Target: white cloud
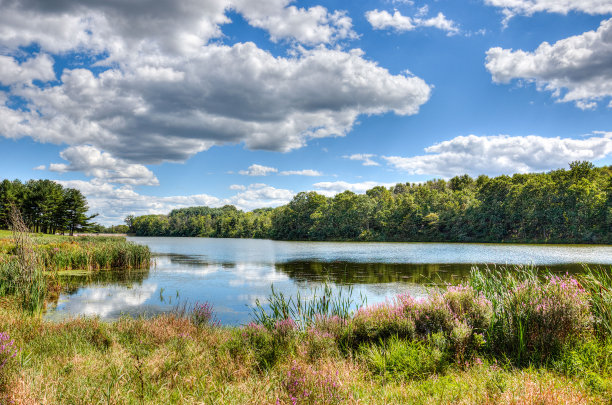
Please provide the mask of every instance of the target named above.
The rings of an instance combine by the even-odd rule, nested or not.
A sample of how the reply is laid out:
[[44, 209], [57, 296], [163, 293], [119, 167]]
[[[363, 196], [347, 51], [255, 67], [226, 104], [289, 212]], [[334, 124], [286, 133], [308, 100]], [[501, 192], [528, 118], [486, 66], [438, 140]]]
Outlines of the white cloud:
[[364, 193], [368, 190], [377, 186], [390, 187], [395, 186], [396, 183], [385, 183], [372, 181], [368, 181], [356, 183], [351, 183], [343, 181], [337, 181], [333, 182], [321, 182], [313, 184], [314, 191], [327, 196], [331, 196], [348, 190], [357, 193]]
[[473, 175], [485, 174], [492, 175], [545, 171], [565, 167], [571, 162], [577, 160], [587, 160], [592, 161], [603, 158], [612, 154], [612, 136], [608, 134], [596, 134], [583, 139], [561, 138], [547, 138], [533, 135], [527, 136], [510, 136], [506, 135], [488, 136], [461, 136], [436, 144], [425, 149], [428, 154], [410, 157], [384, 156], [389, 165], [411, 174], [441, 175], [447, 178], [466, 173]]
[[282, 171], [278, 174], [283, 175], [292, 175], [309, 176], [313, 177], [322, 176], [322, 173], [316, 170], [309, 169], [306, 169], [302, 170], [298, 170]]
[[229, 198], [224, 200], [225, 203], [232, 204], [241, 209], [246, 210], [250, 210], [258, 208], [279, 206], [287, 203], [294, 197], [294, 192], [290, 190], [277, 188], [264, 184], [251, 184], [243, 191]]
[[233, 5], [238, 12], [242, 13], [250, 25], [267, 30], [270, 34], [273, 41], [281, 39], [293, 39], [304, 44], [312, 45], [333, 43], [339, 40], [356, 38], [356, 34], [352, 29], [352, 20], [342, 11], [329, 12], [325, 7], [317, 6], [307, 8], [299, 8], [291, 4], [291, 0], [269, 0], [265, 2], [248, 0], [234, 0]]
[[278, 172], [277, 168], [269, 167], [257, 164], [253, 164], [246, 170], [241, 170], [240, 169], [239, 174], [243, 175], [254, 176], [266, 176], [269, 174]]
[[229, 188], [231, 190], [245, 190], [246, 188], [247, 187], [243, 185], [233, 184], [234, 185], [230, 185]]
[[414, 115], [430, 96], [430, 88], [422, 79], [404, 74], [395, 75], [365, 59], [359, 49], [348, 52], [323, 48], [301, 51], [294, 57], [275, 57], [251, 43], [230, 46], [214, 45], [202, 47], [198, 55], [187, 58], [163, 58], [143, 76], [136, 72], [147, 66], [146, 61], [119, 69], [108, 70], [96, 77], [87, 69], [65, 70], [61, 77], [62, 85], [48, 87], [20, 86], [13, 93], [27, 100], [31, 111], [11, 111], [5, 106], [0, 106], [0, 112], [8, 118], [0, 124], [0, 134], [9, 138], [29, 136], [40, 142], [66, 143], [71, 145], [88, 143], [117, 157], [142, 163], [157, 163], [161, 161], [183, 161], [191, 156], [212, 146], [244, 142], [248, 148], [284, 151], [302, 147], [309, 139], [344, 135], [349, 132], [360, 114], [379, 114], [392, 111], [399, 115]]
[[0, 55], [0, 84], [7, 86], [19, 83], [28, 83], [34, 80], [40, 80], [45, 82], [55, 80], [55, 74], [53, 68], [53, 62], [52, 58], [45, 54], [39, 54], [20, 63], [12, 57], [8, 56]]
[[87, 145], [69, 147], [61, 152], [60, 156], [70, 164], [49, 164], [49, 170], [61, 173], [71, 171], [78, 171], [96, 179], [112, 183], [119, 183], [131, 185], [149, 185], [154, 186], [159, 185], [159, 181], [153, 173], [143, 165], [127, 163], [95, 148]]
[[558, 41], [552, 45], [546, 42], [542, 43], [534, 52], [528, 52], [521, 50], [503, 49], [499, 47], [492, 48], [487, 51], [486, 67], [492, 75], [493, 81], [499, 83], [507, 83], [514, 79], [522, 79], [535, 82], [540, 90], [552, 91], [555, 98], [562, 102], [574, 102], [579, 108], [590, 109], [595, 107], [595, 101], [612, 96], [612, 26], [612, 19], [602, 21], [599, 28], [595, 31], [590, 31]]
[[503, 8], [506, 16], [505, 22], [516, 14], [530, 16], [535, 13], [542, 12], [565, 14], [572, 12], [581, 12], [593, 15], [596, 14], [607, 14], [612, 13], [612, 3], [608, 0], [485, 0], [485, 4], [492, 6]]
[[35, 167], [34, 166], [33, 170], [40, 171], [46, 170], [46, 166], [44, 165], [40, 165]]
[[[263, 0], [255, 3], [243, 0], [157, 0], [85, 2], [77, 0], [0, 0], [0, 55], [0, 81], [11, 89], [0, 93], [0, 136], [12, 139], [29, 137], [39, 142], [75, 147], [88, 145], [122, 162], [121, 170], [165, 161], [181, 162], [215, 145], [243, 144], [250, 149], [286, 151], [302, 147], [311, 139], [347, 135], [361, 116], [392, 112], [399, 115], [413, 115], [429, 99], [431, 88], [421, 79], [405, 73], [395, 75], [367, 58], [360, 49], [346, 50], [335, 42], [355, 37], [350, 18], [343, 12], [320, 7], [298, 8], [288, 0]], [[275, 56], [250, 42], [222, 45], [222, 26], [230, 21], [227, 14], [230, 10], [240, 13], [250, 24], [268, 30], [273, 40], [286, 39], [296, 42], [287, 56]], [[74, 53], [74, 61], [82, 63], [81, 68], [68, 67], [56, 78], [54, 71], [54, 56]], [[33, 44], [41, 50], [24, 61], [22, 48]], [[15, 110], [10, 102], [15, 97], [25, 102], [25, 108]], [[79, 170], [76, 165], [54, 166], [59, 170]], [[133, 184], [152, 184], [154, 176], [148, 180], [136, 179]], [[148, 169], [141, 166], [137, 175], [143, 177]], [[42, 80], [43, 86], [32, 85], [33, 80]], [[99, 179], [111, 180], [109, 172]], [[94, 74], [91, 67], [103, 68]]]
[[363, 166], [379, 166], [379, 163], [371, 159], [377, 155], [372, 154], [353, 154], [351, 155], [346, 155], [342, 157], [344, 158], [356, 161], [361, 161], [363, 162]]
[[79, 189], [86, 197], [90, 208], [89, 212], [101, 214], [94, 221], [107, 225], [123, 223], [124, 218], [129, 215], [168, 214], [172, 209], [200, 206], [220, 207], [227, 204], [231, 204], [242, 210], [251, 210], [257, 208], [278, 206], [288, 203], [292, 198], [294, 194], [291, 190], [277, 188], [264, 184], [252, 184], [242, 189], [236, 194], [227, 198], [220, 198], [206, 194], [179, 196], [167, 196], [163, 197], [144, 195], [140, 194], [127, 185], [119, 187], [110, 183], [98, 180], [86, 181], [78, 180], [56, 181], [66, 187]]
[[397, 10], [392, 14], [386, 11], [373, 10], [366, 12], [365, 16], [374, 29], [380, 30], [389, 29], [393, 29], [399, 32], [410, 31], [420, 27], [431, 27], [446, 31], [448, 35], [453, 35], [459, 33], [459, 28], [455, 22], [446, 18], [444, 14], [440, 12], [435, 17], [427, 18], [422, 18], [428, 12], [428, 8], [421, 8], [415, 17], [404, 16]]

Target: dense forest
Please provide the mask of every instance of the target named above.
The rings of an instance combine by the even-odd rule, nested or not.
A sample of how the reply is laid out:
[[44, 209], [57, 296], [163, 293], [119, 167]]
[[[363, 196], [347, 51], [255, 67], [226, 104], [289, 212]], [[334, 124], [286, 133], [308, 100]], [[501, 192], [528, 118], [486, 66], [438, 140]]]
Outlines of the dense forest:
[[374, 187], [362, 195], [347, 191], [330, 198], [314, 192], [300, 192], [287, 205], [272, 209], [260, 209], [249, 212], [239, 211], [233, 205], [219, 208], [199, 207], [173, 210], [169, 215], [151, 215], [126, 218], [130, 231], [138, 235], [161, 236], [192, 236], [248, 238], [269, 238], [283, 240], [353, 240], [378, 241], [529, 242], [612, 243], [612, 167], [594, 167], [590, 162], [573, 162], [568, 170], [562, 169], [549, 172], [492, 177], [482, 175], [475, 179], [467, 175], [458, 176], [448, 180], [434, 180], [420, 184], [412, 183], [398, 184], [392, 188]]
[[51, 233], [49, 234], [69, 232], [72, 236], [75, 231], [86, 231], [91, 225], [90, 221], [95, 215], [87, 216], [88, 207], [86, 199], [79, 190], [64, 187], [58, 183], [48, 180], [31, 180], [25, 183], [18, 180], [11, 181], [6, 179], [0, 182], [0, 229], [8, 229], [10, 214], [13, 206], [19, 209], [27, 226], [34, 232]]

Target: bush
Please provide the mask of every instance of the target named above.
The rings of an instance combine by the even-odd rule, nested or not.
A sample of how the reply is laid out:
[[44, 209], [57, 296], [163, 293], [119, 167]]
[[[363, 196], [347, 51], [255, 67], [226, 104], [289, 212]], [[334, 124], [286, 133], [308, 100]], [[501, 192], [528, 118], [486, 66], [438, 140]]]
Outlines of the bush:
[[591, 333], [593, 328], [593, 320], [590, 310], [589, 295], [574, 277], [561, 277], [548, 274], [540, 278], [532, 268], [494, 273], [487, 269], [483, 270], [473, 269], [471, 277], [476, 290], [492, 302], [494, 311], [493, 320], [487, 334], [489, 349], [498, 354], [504, 354], [519, 364], [533, 361], [544, 362], [558, 355], [563, 347]]
[[352, 327], [352, 331], [356, 344], [367, 342], [374, 342], [394, 336], [398, 336], [402, 338], [413, 339], [415, 332], [415, 323], [412, 317], [406, 315], [401, 305], [385, 303], [376, 305], [370, 307], [360, 308], [351, 321]]

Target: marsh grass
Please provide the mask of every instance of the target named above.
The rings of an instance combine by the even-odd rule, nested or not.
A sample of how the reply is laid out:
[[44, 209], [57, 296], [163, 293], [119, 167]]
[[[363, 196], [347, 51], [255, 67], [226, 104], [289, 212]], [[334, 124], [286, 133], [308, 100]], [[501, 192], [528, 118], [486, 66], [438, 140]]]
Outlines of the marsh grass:
[[594, 318], [594, 326], [599, 338], [603, 338], [612, 336], [612, 269], [606, 269], [602, 266], [597, 267], [583, 266], [583, 273], [578, 276], [578, 280], [590, 297], [591, 310]]
[[12, 239], [14, 247], [14, 255], [7, 259], [0, 258], [0, 293], [5, 294], [15, 294], [18, 298], [23, 309], [30, 313], [38, 313], [43, 309], [46, 292], [46, 281], [42, 264], [33, 242], [29, 235], [28, 229], [24, 222], [18, 209], [13, 206], [10, 213], [10, 225], [12, 233]]
[[[608, 403], [612, 395], [612, 338], [605, 329], [592, 327], [596, 319], [607, 316], [597, 305], [606, 305], [606, 297], [592, 299], [593, 292], [605, 291], [607, 281], [595, 273], [592, 288], [569, 276], [557, 277], [521, 267], [515, 275], [474, 269], [470, 283], [432, 291], [429, 299], [415, 300], [408, 296], [357, 310], [350, 293], [334, 297], [335, 290], [322, 288], [315, 294], [292, 298], [273, 290], [269, 299], [270, 309], [259, 303], [253, 310], [253, 323], [240, 327], [225, 327], [212, 323], [213, 308], [204, 304], [197, 316], [185, 306], [180, 311], [147, 319], [125, 317], [109, 324], [94, 318], [80, 318], [53, 323], [25, 315], [18, 305], [0, 300], [0, 332], [8, 330], [18, 352], [6, 377], [6, 403], [112, 403], [182, 404], [211, 403], [254, 404], [412, 403], [471, 404], [573, 404]], [[538, 336], [543, 327], [551, 333], [545, 344]]]
[[[309, 331], [292, 330], [283, 337], [285, 346], [279, 344], [275, 361], [266, 368], [260, 367], [258, 350], [271, 346], [280, 336], [264, 327], [200, 328], [188, 318], [170, 314], [148, 319], [123, 318], [113, 323], [104, 323], [97, 319], [78, 318], [53, 324], [0, 307], [0, 331], [9, 329], [19, 351], [13, 362], [6, 389], [7, 401], [19, 404], [109, 403], [186, 404], [214, 403], [227, 404], [320, 404], [346, 403], [390, 404], [399, 403], [422, 404], [527, 404], [531, 403], [568, 404], [606, 403], [612, 393], [607, 387], [611, 377], [602, 372], [599, 383], [590, 377], [584, 379], [577, 368], [571, 373], [562, 369], [500, 367], [492, 359], [475, 360], [465, 367], [458, 367], [448, 355], [443, 341], [411, 341], [395, 338], [366, 346], [372, 352], [366, 356], [342, 354], [337, 350], [309, 356]], [[244, 336], [249, 328], [256, 329], [262, 340], [258, 344]], [[595, 352], [600, 359], [606, 348], [580, 349]], [[590, 355], [578, 354], [582, 362], [586, 364]], [[334, 339], [327, 339], [326, 344], [333, 345]]]
[[[592, 310], [593, 296], [591, 291], [587, 289], [575, 278], [569, 275], [559, 276], [546, 272], [539, 272], [533, 267], [517, 267], [510, 269], [472, 268], [469, 284], [492, 303], [493, 313], [492, 321], [486, 331], [486, 338], [489, 350], [499, 355], [504, 355], [517, 364], [543, 363], [554, 359], [564, 347], [592, 335], [594, 321], [597, 316]], [[599, 282], [597, 276], [592, 274], [591, 282], [595, 289]]]
[[353, 286], [344, 287], [340, 286], [335, 292], [327, 281], [321, 285], [311, 290], [311, 296], [304, 297], [298, 290], [295, 296], [287, 296], [281, 292], [276, 291], [272, 285], [270, 294], [263, 304], [258, 298], [252, 310], [252, 317], [255, 323], [261, 324], [271, 331], [279, 321], [291, 319], [301, 328], [306, 328], [314, 324], [318, 317], [338, 317], [342, 319], [348, 319], [354, 312], [367, 303], [366, 299], [361, 293], [358, 302], [354, 297]]

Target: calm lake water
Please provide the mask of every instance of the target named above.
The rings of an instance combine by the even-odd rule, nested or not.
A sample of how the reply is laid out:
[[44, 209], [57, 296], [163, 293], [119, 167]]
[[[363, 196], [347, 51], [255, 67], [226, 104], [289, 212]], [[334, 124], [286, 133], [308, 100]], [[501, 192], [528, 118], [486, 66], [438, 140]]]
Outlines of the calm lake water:
[[360, 301], [360, 295], [367, 297], [367, 304], [383, 301], [401, 293], [408, 293], [414, 296], [425, 296], [427, 285], [442, 283], [456, 283], [468, 276], [472, 264], [532, 264], [558, 272], [580, 272], [581, 263], [612, 265], [612, 246], [570, 245], [510, 245], [488, 244], [284, 242], [264, 240], [189, 238], [129, 237], [131, 241], [149, 246], [154, 255], [155, 263], [149, 270], [132, 272], [102, 272], [94, 276], [76, 272], [62, 277], [68, 288], [48, 310], [45, 316], [50, 320], [83, 315], [115, 320], [123, 314], [134, 315], [150, 315], [205, 301], [212, 303], [218, 318], [224, 324], [244, 324], [250, 321], [251, 308], [257, 299], [264, 301], [274, 284], [275, 290], [290, 296], [299, 291], [305, 296], [326, 280], [336, 288], [352, 287], [356, 301]]

